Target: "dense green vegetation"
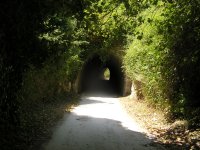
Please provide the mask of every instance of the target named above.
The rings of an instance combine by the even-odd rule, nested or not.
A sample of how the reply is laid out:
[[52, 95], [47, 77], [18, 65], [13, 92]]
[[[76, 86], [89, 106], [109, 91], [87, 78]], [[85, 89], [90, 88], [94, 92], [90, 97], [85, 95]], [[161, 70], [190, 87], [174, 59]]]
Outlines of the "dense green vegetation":
[[197, 114], [199, 110], [199, 79], [199, 54], [200, 50], [199, 45], [199, 30], [200, 26], [198, 1], [187, 2], [179, 1], [169, 3], [165, 3], [160, 1], [156, 5], [152, 5], [148, 8], [140, 12], [137, 16], [137, 20], [142, 20], [135, 29], [134, 37], [132, 35], [129, 43], [127, 53], [124, 60], [125, 68], [127, 72], [133, 79], [141, 81], [143, 84], [143, 93], [146, 98], [154, 103], [159, 107], [168, 109], [174, 117], [179, 117], [188, 119], [191, 121], [191, 125], [200, 125], [195, 123], [199, 122], [199, 118]]
[[8, 0], [0, 2], [1, 6], [0, 17], [1, 22], [0, 29], [0, 104], [0, 132], [4, 140], [6, 134], [7, 141], [18, 134], [17, 129], [23, 126], [24, 119], [22, 114], [26, 106], [54, 101], [60, 95], [64, 95], [74, 91], [73, 85], [84, 62], [89, 57], [96, 53], [102, 56], [102, 60], [108, 54], [112, 54], [122, 56], [124, 70], [133, 81], [142, 82], [142, 93], [147, 101], [149, 101], [157, 107], [165, 109], [167, 114], [176, 118], [184, 118], [190, 120], [192, 126], [199, 126], [200, 120], [198, 114], [200, 110], [199, 92], [200, 78], [200, 17], [200, 4], [198, 0], [175, 0], [131, 0], [79, 0], [75, 1], [47, 0], [42, 1], [32, 0]]
[[[27, 1], [10, 0], [0, 2], [1, 9], [0, 16], [1, 21], [0, 30], [0, 78], [1, 76], [0, 85], [0, 119], [1, 147], [7, 149], [17, 149], [16, 141], [20, 141], [19, 137], [23, 136], [25, 142], [29, 141], [29, 137], [33, 137], [35, 133], [33, 133], [31, 128], [36, 128], [32, 122], [35, 122], [39, 120], [38, 114], [33, 114], [34, 110], [42, 106], [44, 102], [48, 104], [52, 101], [56, 101], [58, 96], [66, 95], [69, 90], [66, 88], [67, 84], [74, 82], [77, 72], [81, 64], [81, 60], [77, 59], [80, 52], [80, 45], [85, 42], [80, 40], [81, 38], [81, 33], [77, 31], [78, 22], [76, 18], [81, 18], [78, 12], [82, 10], [80, 2], [47, 1], [49, 0], [43, 1], [42, 2], [35, 0]], [[29, 114], [28, 118], [24, 113]], [[40, 108], [40, 113], [43, 111]], [[25, 146], [24, 149], [28, 149]]]

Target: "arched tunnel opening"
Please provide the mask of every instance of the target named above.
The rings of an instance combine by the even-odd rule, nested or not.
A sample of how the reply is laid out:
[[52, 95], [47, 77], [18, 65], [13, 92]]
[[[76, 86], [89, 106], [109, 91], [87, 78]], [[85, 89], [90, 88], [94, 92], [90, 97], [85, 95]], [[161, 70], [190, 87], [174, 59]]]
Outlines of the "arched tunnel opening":
[[83, 67], [81, 74], [80, 80], [79, 91], [81, 93], [94, 93], [108, 95], [113, 94], [111, 95], [121, 96], [123, 95], [124, 79], [124, 74], [122, 71], [121, 66], [121, 62], [117, 59], [111, 56], [105, 58], [105, 60], [101, 60], [100, 56], [96, 55], [89, 59], [88, 60]]

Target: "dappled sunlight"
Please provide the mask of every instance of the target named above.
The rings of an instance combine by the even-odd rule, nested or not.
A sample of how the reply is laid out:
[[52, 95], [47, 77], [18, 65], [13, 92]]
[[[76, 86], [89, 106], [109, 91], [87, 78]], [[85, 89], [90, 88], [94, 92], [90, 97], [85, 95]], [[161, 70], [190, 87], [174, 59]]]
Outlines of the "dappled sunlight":
[[[143, 132], [143, 128], [142, 130], [137, 123], [132, 120], [123, 110], [121, 107], [119, 102], [117, 98], [103, 97], [85, 97], [82, 102], [77, 108], [76, 106], [72, 112], [79, 116], [84, 116], [96, 118], [110, 119], [112, 120], [119, 121], [123, 127], [133, 131], [142, 132]], [[94, 103], [92, 103], [90, 102], [94, 101]]]

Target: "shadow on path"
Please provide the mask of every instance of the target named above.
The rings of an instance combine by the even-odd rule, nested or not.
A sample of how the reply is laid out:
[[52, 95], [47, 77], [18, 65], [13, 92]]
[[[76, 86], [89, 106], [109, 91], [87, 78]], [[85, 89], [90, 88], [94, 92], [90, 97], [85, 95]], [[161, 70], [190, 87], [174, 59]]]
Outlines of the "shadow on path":
[[54, 131], [52, 138], [49, 142], [43, 145], [42, 149], [49, 150], [149, 150], [164, 149], [163, 147], [155, 143], [144, 134], [142, 129], [132, 120], [127, 115], [121, 108], [119, 102], [117, 98], [93, 97], [83, 97], [80, 105], [75, 108], [71, 113], [66, 114], [62, 120], [57, 126]]

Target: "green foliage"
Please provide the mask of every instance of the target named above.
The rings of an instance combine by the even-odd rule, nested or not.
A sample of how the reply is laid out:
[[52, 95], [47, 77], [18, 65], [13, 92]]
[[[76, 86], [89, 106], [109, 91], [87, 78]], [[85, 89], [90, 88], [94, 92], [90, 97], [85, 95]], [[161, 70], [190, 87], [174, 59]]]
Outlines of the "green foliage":
[[40, 69], [33, 67], [26, 73], [25, 72], [23, 84], [20, 95], [21, 95], [19, 101], [24, 100], [27, 102], [25, 103], [31, 103], [28, 105], [32, 105], [32, 103], [39, 103], [44, 100], [49, 102], [60, 93], [69, 91], [67, 90], [66, 84], [68, 83], [67, 74], [67, 73], [63, 71], [64, 66], [57, 66], [56, 64], [48, 63], [45, 66]]
[[198, 88], [200, 84], [199, 79], [200, 72], [199, 71], [199, 51], [200, 26], [199, 16], [200, 12], [198, 1], [189, 1], [191, 2], [182, 1], [170, 2], [172, 3], [158, 1], [157, 5], [152, 5], [142, 11], [137, 16], [137, 25], [134, 34], [128, 36], [129, 41], [128, 43], [126, 55], [124, 58], [124, 67], [126, 71], [133, 80], [140, 80], [143, 84], [143, 93], [148, 100], [151, 100], [159, 106], [166, 106], [170, 105], [171, 110], [175, 117], [180, 117], [193, 118], [194, 116], [189, 113], [188, 109], [191, 111], [197, 109], [194, 107], [200, 106], [198, 100], [199, 95]]
[[[169, 61], [173, 63], [173, 66], [176, 71], [176, 75], [172, 79], [178, 81], [174, 85], [176, 92], [173, 97], [175, 103], [181, 104], [183, 109], [183, 113], [187, 118], [191, 118], [194, 116], [190, 114], [188, 110], [195, 111], [200, 105], [198, 98], [200, 96], [198, 88], [200, 83], [199, 77], [200, 73], [199, 67], [200, 61], [199, 55], [200, 51], [200, 46], [199, 42], [200, 38], [200, 22], [199, 13], [200, 15], [199, 1], [192, 1], [188, 2], [178, 1], [169, 5], [166, 9], [166, 14], [165, 12], [166, 19], [163, 24], [164, 29], [163, 32], [166, 38], [168, 36], [168, 43], [172, 43], [172, 45], [170, 53], [171, 57]], [[173, 9], [175, 8], [182, 8], [180, 9]], [[176, 111], [176, 104], [174, 108]]]
[[[78, 14], [82, 9], [79, 1], [75, 2], [53, 1], [46, 0], [42, 1], [33, 0], [27, 1], [8, 0], [0, 2], [1, 6], [0, 21], [1, 19], [0, 32], [0, 74], [1, 78], [0, 85], [0, 122], [1, 126], [0, 127], [2, 148], [4, 149], [4, 144], [8, 146], [6, 149], [16, 149], [14, 144], [17, 139], [19, 126], [21, 121], [20, 112], [26, 106], [21, 104], [22, 98], [29, 98], [29, 103], [39, 102], [49, 94], [52, 96], [64, 85], [59, 85], [58, 81], [65, 85], [73, 79], [66, 78], [69, 74], [75, 78], [75, 74], [81, 64], [79, 57], [80, 47], [84, 42], [80, 42], [80, 36], [75, 36], [79, 33], [75, 33], [76, 23], [75, 17], [81, 17]], [[77, 57], [77, 61], [73, 61], [76, 67], [75, 72], [72, 68], [72, 65], [66, 63], [67, 60], [74, 60], [73, 57]], [[61, 58], [66, 56], [64, 55], [67, 55], [67, 59]], [[67, 74], [64, 68], [67, 68], [68, 73]], [[9, 145], [12, 140], [13, 146]], [[64, 62], [62, 66], [58, 64]], [[33, 65], [32, 69], [28, 68]], [[52, 73], [52, 77], [48, 75]], [[71, 73], [69, 69], [73, 70]], [[60, 69], [56, 69], [57, 66]]]
[[[194, 122], [200, 122], [198, 117], [194, 117], [199, 111], [200, 101], [199, 103], [200, 91], [199, 93], [200, 77], [200, 5], [198, 0], [190, 1], [186, 1], [178, 0], [174, 1], [158, 0], [122, 0], [97, 0], [93, 1], [85, 0], [75, 1], [51, 0], [53, 1], [46, 0], [42, 1], [32, 0], [26, 1], [9, 0], [0, 2], [1, 9], [0, 18], [1, 22], [0, 27], [0, 94], [0, 128], [2, 135], [8, 135], [7, 138], [15, 137], [16, 130], [20, 123], [20, 110], [24, 101], [33, 105], [36, 101], [39, 103], [45, 100], [49, 102], [56, 96], [63, 92], [69, 91], [69, 85], [74, 83], [79, 72], [83, 62], [91, 56], [98, 54], [105, 60], [111, 54], [124, 58], [124, 69], [128, 75], [134, 80], [142, 82], [142, 89], [144, 97], [159, 107], [170, 109], [174, 116], [190, 118]], [[123, 52], [123, 45], [127, 50]], [[5, 125], [8, 129], [4, 130]]]
[[52, 51], [53, 56], [55, 56], [51, 59], [54, 61], [60, 60], [57, 62], [60, 66], [59, 70], [60, 69], [63, 72], [65, 72], [65, 78], [70, 82], [74, 82], [80, 69], [82, 62], [79, 56], [82, 50], [81, 47], [88, 44], [84, 37], [84, 33], [82, 29], [77, 28], [78, 22], [76, 18], [63, 16], [63, 14], [55, 14], [55, 15], [48, 18], [44, 23], [46, 30], [47, 31], [39, 35], [39, 39], [42, 40], [46, 41], [48, 44], [49, 49]]
[[108, 52], [112, 46], [118, 44], [116, 45], [122, 44], [124, 40], [129, 27], [130, 27], [130, 24], [124, 24], [124, 22], [130, 22], [128, 21], [132, 19], [127, 16], [127, 14], [125, 5], [123, 2], [116, 0], [99, 0], [97, 1], [92, 3], [85, 9], [84, 10], [84, 18], [82, 22], [82, 26], [85, 30], [87, 32], [88, 40], [89, 38], [91, 48], [90, 51], [95, 51], [99, 52], [99, 51], [107, 49]]
[[[135, 29], [135, 35], [131, 43], [128, 48], [128, 49], [124, 58], [124, 65], [126, 71], [133, 80], [137, 80], [143, 83], [143, 94], [145, 95], [146, 99], [151, 100], [155, 103], [160, 107], [165, 106], [165, 103], [167, 103], [167, 97], [165, 92], [162, 92], [166, 89], [165, 81], [162, 76], [161, 72], [162, 68], [162, 64], [165, 63], [165, 58], [168, 54], [168, 49], [161, 46], [165, 36], [160, 35], [157, 27], [158, 23], [164, 19], [161, 14], [163, 7], [160, 3], [160, 6], [153, 6], [138, 14], [137, 18], [141, 18], [144, 22]], [[164, 101], [159, 101], [162, 99]]]

